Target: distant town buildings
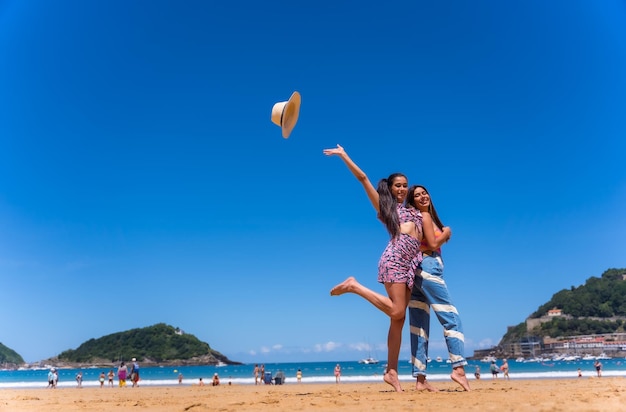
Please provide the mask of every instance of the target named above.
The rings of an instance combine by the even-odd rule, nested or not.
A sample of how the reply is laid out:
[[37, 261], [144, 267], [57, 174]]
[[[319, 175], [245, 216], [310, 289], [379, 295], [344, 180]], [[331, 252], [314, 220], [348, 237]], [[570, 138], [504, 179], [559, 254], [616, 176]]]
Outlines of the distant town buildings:
[[[529, 359], [548, 355], [552, 357], [566, 356], [573, 357], [626, 357], [626, 333], [621, 333], [598, 334], [579, 336], [555, 337], [526, 336], [517, 341], [499, 345], [492, 348], [475, 351], [472, 358], [479, 359], [494, 356], [503, 356]], [[563, 313], [561, 309], [555, 307], [549, 310], [544, 317], [526, 320], [526, 330], [531, 331], [543, 323], [549, 322], [556, 317], [572, 319], [572, 316]]]

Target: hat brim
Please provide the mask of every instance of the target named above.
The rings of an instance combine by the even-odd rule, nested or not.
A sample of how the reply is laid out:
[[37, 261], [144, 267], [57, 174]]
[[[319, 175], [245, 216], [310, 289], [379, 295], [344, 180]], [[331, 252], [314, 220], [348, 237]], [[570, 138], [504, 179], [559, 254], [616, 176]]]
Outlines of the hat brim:
[[281, 125], [282, 133], [283, 138], [288, 138], [293, 130], [298, 120], [301, 102], [301, 98], [300, 94], [296, 90], [291, 96], [283, 109]]

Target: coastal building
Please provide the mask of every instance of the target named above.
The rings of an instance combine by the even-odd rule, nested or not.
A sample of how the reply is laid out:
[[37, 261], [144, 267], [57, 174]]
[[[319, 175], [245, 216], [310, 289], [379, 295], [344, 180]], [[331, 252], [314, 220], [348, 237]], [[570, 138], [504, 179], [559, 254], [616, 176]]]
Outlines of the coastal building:
[[557, 308], [554, 308], [548, 311], [548, 317], [557, 317], [562, 315], [562, 310]]
[[554, 353], [581, 354], [585, 354], [593, 356], [599, 356], [602, 354], [612, 357], [622, 357], [626, 352], [626, 333], [612, 333], [610, 334], [592, 335], [557, 338], [552, 338], [548, 337], [544, 338], [544, 351]]
[[494, 356], [499, 357], [503, 356], [518, 357], [529, 359], [545, 356], [555, 357], [559, 356], [582, 357], [586, 356], [591, 358], [602, 357], [614, 358], [626, 356], [626, 333], [610, 333], [579, 336], [561, 337], [556, 338], [548, 337], [527, 336], [513, 343], [475, 351], [471, 359], [482, 359], [488, 356]]

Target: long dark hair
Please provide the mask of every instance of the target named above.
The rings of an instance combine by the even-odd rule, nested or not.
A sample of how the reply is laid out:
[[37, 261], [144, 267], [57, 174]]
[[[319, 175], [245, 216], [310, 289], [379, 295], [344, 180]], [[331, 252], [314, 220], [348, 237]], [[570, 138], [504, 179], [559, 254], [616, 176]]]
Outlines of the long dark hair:
[[386, 227], [392, 238], [393, 239], [400, 235], [400, 223], [397, 208], [398, 203], [396, 197], [395, 199], [391, 192], [391, 187], [393, 184], [395, 179], [402, 177], [407, 178], [403, 173], [393, 173], [387, 179], [382, 179], [378, 182], [377, 191], [379, 195], [379, 218]]
[[433, 203], [432, 198], [426, 187], [419, 185], [414, 185], [409, 188], [406, 201], [408, 205], [414, 208], [419, 210], [415, 203], [414, 195], [417, 188], [422, 188], [429, 195], [430, 199], [430, 203], [428, 211], [431, 216], [433, 221], [437, 227], [441, 230], [443, 230], [444, 226], [439, 217], [437, 213]]

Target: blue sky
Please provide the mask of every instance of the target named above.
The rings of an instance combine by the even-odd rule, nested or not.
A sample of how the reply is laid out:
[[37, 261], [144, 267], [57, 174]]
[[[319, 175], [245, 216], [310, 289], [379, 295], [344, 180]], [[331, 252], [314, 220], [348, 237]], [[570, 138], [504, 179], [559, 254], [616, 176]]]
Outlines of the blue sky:
[[[443, 249], [448, 284], [465, 326], [466, 354], [496, 344], [509, 325], [517, 325], [559, 290], [579, 285], [610, 268], [626, 267], [624, 240], [626, 229], [626, 7], [623, 1], [416, 2], [312, 1], [34, 1], [0, 0], [0, 266], [2, 293], [0, 304], [0, 341], [31, 362], [50, 357], [92, 338], [162, 322], [185, 329], [235, 361], [249, 362], [357, 360], [371, 353], [384, 360], [388, 319], [358, 296], [329, 297], [329, 289], [350, 274], [382, 294], [385, 288], [376, 282], [377, 261], [389, 238], [363, 191], [339, 159], [323, 156], [322, 149], [341, 144], [374, 182], [398, 170], [412, 182], [427, 185], [443, 222], [452, 228], [453, 238]], [[287, 99], [295, 89], [303, 95], [299, 122], [287, 141], [270, 119], [272, 104]], [[433, 318], [430, 355], [447, 357], [440, 324]], [[410, 357], [407, 325], [400, 358]]]

